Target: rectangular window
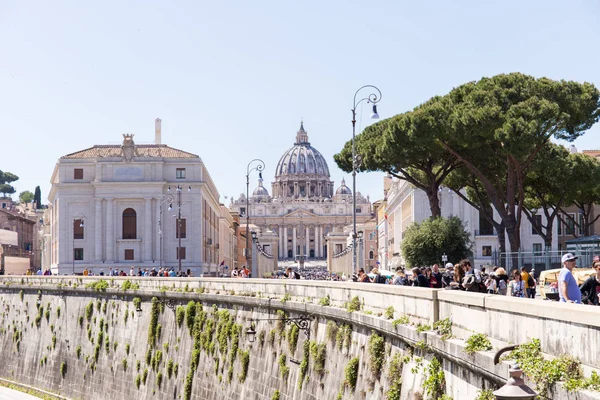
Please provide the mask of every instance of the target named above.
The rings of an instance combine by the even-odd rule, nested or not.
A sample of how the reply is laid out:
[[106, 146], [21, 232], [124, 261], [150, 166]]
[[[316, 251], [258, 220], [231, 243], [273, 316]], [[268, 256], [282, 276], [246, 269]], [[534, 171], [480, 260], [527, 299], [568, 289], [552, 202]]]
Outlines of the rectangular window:
[[540, 243], [534, 243], [533, 246], [533, 250], [534, 256], [541, 256], [542, 254], [542, 244]]
[[532, 234], [539, 234], [540, 231], [541, 233], [542, 224], [541, 215], [534, 215], [532, 219]]
[[75, 239], [84, 239], [84, 231], [83, 220], [79, 219], [75, 219], [73, 223], [74, 240]]
[[176, 230], [176, 238], [179, 238], [181, 235], [181, 238], [186, 238], [186, 219], [183, 218], [179, 220], [179, 229], [177, 229], [178, 228], [177, 224], [178, 220], [175, 220], [176, 228], [175, 226]]
[[492, 255], [492, 246], [482, 246], [482, 256], [485, 257], [491, 257]]
[[185, 179], [186, 177], [186, 169], [184, 168], [176, 168], [176, 179]]
[[575, 214], [569, 214], [567, 219], [566, 221], [567, 223], [565, 229], [565, 234], [568, 235], [573, 235], [575, 232], [575, 222], [574, 217], [575, 219]]
[[127, 260], [134, 260], [134, 249], [125, 249], [124, 252], [124, 259]]
[[180, 247], [182, 248], [177, 248], [178, 253], [177, 255], [177, 259], [181, 259], [182, 260], [186, 259], [186, 248], [184, 247]]
[[356, 208], [356, 213], [360, 213], [359, 214], [361, 213], [361, 208], [359, 207]]
[[560, 218], [557, 222], [557, 235], [562, 235], [563, 225], [563, 224], [560, 220]]
[[240, 216], [244, 217], [246, 213], [246, 209], [245, 207], [241, 207], [240, 210]]
[[82, 261], [84, 256], [83, 252], [83, 248], [74, 248], [74, 260], [81, 261]]
[[74, 179], [83, 179], [83, 169], [79, 169], [78, 168], [74, 169]]

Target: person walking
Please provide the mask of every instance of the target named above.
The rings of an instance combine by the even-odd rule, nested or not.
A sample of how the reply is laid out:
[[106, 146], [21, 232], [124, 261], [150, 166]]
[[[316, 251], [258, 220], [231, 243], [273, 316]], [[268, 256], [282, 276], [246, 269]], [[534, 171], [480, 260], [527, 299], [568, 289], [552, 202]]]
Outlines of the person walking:
[[576, 266], [576, 260], [579, 258], [570, 253], [565, 253], [562, 258], [563, 267], [560, 271], [558, 279], [559, 297], [560, 302], [573, 303], [581, 304], [582, 301], [581, 292], [572, 273], [573, 268]]

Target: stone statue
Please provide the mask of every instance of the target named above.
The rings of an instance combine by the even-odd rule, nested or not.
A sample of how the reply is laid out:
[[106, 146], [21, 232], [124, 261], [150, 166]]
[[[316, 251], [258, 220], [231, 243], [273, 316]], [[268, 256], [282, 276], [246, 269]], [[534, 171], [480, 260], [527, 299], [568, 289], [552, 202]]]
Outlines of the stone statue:
[[123, 141], [122, 148], [123, 158], [124, 156], [126, 162], [131, 162], [133, 158], [135, 155], [135, 144], [133, 140], [133, 138], [134, 134], [123, 134], [124, 139]]

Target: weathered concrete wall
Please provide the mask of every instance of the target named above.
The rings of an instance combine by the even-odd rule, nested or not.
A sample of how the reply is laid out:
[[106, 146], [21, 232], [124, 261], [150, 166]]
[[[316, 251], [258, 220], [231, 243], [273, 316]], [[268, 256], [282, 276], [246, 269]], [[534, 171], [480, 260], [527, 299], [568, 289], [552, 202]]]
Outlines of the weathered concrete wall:
[[[250, 399], [271, 400], [275, 390], [279, 390], [281, 399], [336, 399], [341, 392], [343, 399], [416, 399], [424, 390], [424, 380], [431, 357], [441, 360], [445, 378], [445, 391], [456, 400], [473, 399], [479, 389], [496, 387], [508, 377], [507, 363], [493, 365], [493, 352], [466, 353], [463, 339], [477, 329], [487, 333], [500, 345], [510, 341], [510, 336], [501, 337], [501, 321], [495, 321], [498, 331], [491, 332], [492, 319], [499, 318], [509, 321], [513, 313], [497, 314], [503, 308], [495, 302], [506, 300], [525, 307], [557, 305], [526, 300], [495, 298], [472, 294], [366, 284], [277, 280], [144, 278], [130, 280], [140, 285], [138, 290], [122, 290], [123, 278], [108, 279], [111, 286], [99, 292], [84, 286], [89, 283], [99, 282], [97, 278], [7, 277], [0, 280], [1, 311], [0, 332], [0, 376], [78, 399], [184, 398], [184, 390], [195, 348], [200, 348], [196, 372], [192, 372], [191, 399]], [[307, 377], [300, 383], [305, 335], [299, 331], [296, 349], [290, 347], [291, 325], [281, 327], [277, 310], [290, 316], [315, 315], [310, 332], [310, 340], [325, 347], [324, 371], [317, 373], [313, 355], [309, 357]], [[186, 325], [186, 317], [179, 327], [175, 311], [167, 307], [161, 312], [150, 302], [153, 296], [185, 307], [191, 300], [202, 302], [203, 322], [195, 337]], [[417, 329], [419, 323], [430, 323], [446, 317], [452, 317], [456, 339], [442, 340], [436, 332]], [[387, 395], [395, 379], [389, 375], [394, 354], [405, 356], [400, 397]], [[385, 353], [377, 358], [383, 364], [379, 375], [372, 372], [369, 342], [378, 336], [385, 340]], [[346, 367], [354, 356], [359, 358], [358, 380], [354, 393], [344, 384]], [[349, 312], [339, 306], [357, 296], [365, 307], [359, 312]], [[161, 335], [153, 349], [149, 344], [149, 327], [161, 325]], [[250, 344], [243, 333], [254, 320], [257, 340]], [[558, 393], [554, 399], [597, 398], [590, 394], [566, 395]], [[248, 352], [247, 379], [241, 382], [243, 352]], [[278, 360], [285, 353], [289, 376], [285, 380]], [[150, 348], [152, 360], [162, 351], [162, 361], [155, 367], [145, 359]], [[392, 324], [393, 319], [408, 315], [414, 325]], [[169, 360], [178, 368], [177, 374], [168, 377]], [[136, 378], [148, 371], [147, 381], [137, 387]], [[97, 362], [94, 357], [102, 324], [103, 328]], [[134, 297], [141, 298], [141, 313], [135, 312]], [[90, 303], [94, 312], [87, 321], [86, 310]], [[331, 306], [318, 305], [328, 295]], [[394, 313], [390, 319], [379, 316], [387, 311]], [[63, 361], [67, 365], [64, 377], [60, 374]], [[218, 336], [223, 326], [228, 326], [226, 335]], [[584, 339], [570, 336], [563, 341]], [[352, 327], [345, 336], [343, 326]], [[162, 374], [162, 384], [158, 385], [158, 373]], [[331, 335], [335, 326], [340, 334]]]

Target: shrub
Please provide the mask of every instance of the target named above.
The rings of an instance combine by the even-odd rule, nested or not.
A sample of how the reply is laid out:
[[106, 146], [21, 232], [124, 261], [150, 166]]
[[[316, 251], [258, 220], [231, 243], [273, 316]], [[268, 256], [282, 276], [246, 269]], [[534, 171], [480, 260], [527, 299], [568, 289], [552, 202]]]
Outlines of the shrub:
[[491, 343], [488, 338], [485, 334], [474, 334], [469, 337], [466, 341], [466, 345], [465, 350], [468, 354], [472, 354], [478, 351], [484, 351], [493, 349]]
[[345, 368], [345, 379], [344, 383], [348, 385], [353, 393], [355, 391], [358, 376], [359, 362], [359, 358], [355, 357], [350, 360]]

